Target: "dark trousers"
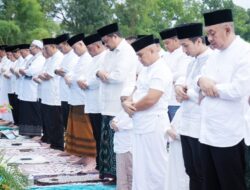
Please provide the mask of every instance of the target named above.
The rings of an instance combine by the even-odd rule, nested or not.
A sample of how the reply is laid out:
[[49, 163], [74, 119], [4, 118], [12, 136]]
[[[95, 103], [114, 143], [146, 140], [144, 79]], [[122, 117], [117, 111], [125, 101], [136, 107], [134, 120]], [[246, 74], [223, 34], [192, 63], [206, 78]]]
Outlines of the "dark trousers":
[[182, 149], [184, 161], [185, 168], [186, 172], [190, 179], [190, 181], [189, 186], [190, 190], [202, 190], [203, 177], [202, 176], [200, 152], [200, 144], [197, 138], [194, 138], [182, 135], [181, 138]]
[[210, 145], [201, 144], [200, 148], [201, 152], [201, 163], [205, 178], [204, 179], [204, 186], [203, 190], [246, 190], [245, 179], [245, 146], [243, 140], [235, 146], [223, 148], [208, 146]]
[[13, 109], [11, 110], [12, 112], [12, 114], [15, 126], [16, 125], [18, 125], [18, 119], [19, 115], [18, 117], [19, 109], [19, 101], [16, 94], [12, 93], [14, 94], [8, 94], [8, 96], [9, 102]]
[[170, 122], [172, 121], [174, 117], [176, 112], [179, 108], [181, 106], [168, 106], [168, 114]]
[[62, 113], [63, 125], [66, 132], [67, 127], [69, 112], [69, 106], [68, 102], [63, 101], [61, 103]]
[[97, 153], [96, 160], [96, 169], [99, 170], [99, 161], [100, 145], [101, 134], [102, 120], [102, 115], [98, 113], [95, 114], [91, 113], [89, 115], [88, 113], [92, 127], [93, 133], [96, 143], [96, 149]]
[[61, 108], [61, 106], [52, 106], [44, 104], [41, 104], [42, 116], [42, 122], [44, 126], [44, 134], [45, 134], [47, 139], [46, 139], [51, 145], [50, 147], [54, 149], [63, 150], [64, 150], [64, 129], [62, 121]]

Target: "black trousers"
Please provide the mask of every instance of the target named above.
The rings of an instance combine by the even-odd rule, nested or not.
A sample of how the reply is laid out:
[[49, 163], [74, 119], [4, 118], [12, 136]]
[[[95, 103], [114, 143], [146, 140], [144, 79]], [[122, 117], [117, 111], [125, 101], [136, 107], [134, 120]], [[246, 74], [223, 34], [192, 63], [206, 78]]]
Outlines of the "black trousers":
[[89, 116], [92, 127], [93, 133], [96, 143], [96, 152], [97, 150], [96, 159], [96, 169], [99, 170], [99, 161], [100, 145], [101, 134], [102, 120], [102, 115], [98, 113], [94, 114], [95, 113], [90, 113], [88, 114]]
[[204, 179], [204, 186], [203, 190], [246, 190], [245, 179], [245, 146], [243, 141], [234, 146], [223, 148], [208, 146], [210, 145], [201, 144], [200, 148], [201, 152], [201, 163], [205, 178]]
[[44, 104], [41, 104], [42, 116], [42, 122], [44, 126], [44, 132], [46, 136], [47, 139], [46, 139], [51, 145], [50, 147], [54, 149], [63, 150], [64, 150], [64, 129], [62, 119], [61, 110], [61, 106], [52, 106]]
[[18, 117], [19, 109], [19, 101], [16, 94], [12, 93], [14, 94], [8, 94], [8, 96], [9, 102], [13, 109], [11, 110], [12, 112], [12, 114], [15, 126], [16, 125], [18, 125], [18, 121], [19, 115]]
[[63, 125], [66, 132], [67, 127], [69, 112], [69, 106], [68, 102], [62, 101], [61, 104], [62, 113]]
[[189, 186], [190, 190], [202, 190], [203, 177], [202, 174], [201, 166], [200, 149], [200, 144], [197, 138], [194, 138], [186, 136], [181, 135], [182, 152], [183, 152], [184, 163], [186, 172], [190, 179], [190, 181]]

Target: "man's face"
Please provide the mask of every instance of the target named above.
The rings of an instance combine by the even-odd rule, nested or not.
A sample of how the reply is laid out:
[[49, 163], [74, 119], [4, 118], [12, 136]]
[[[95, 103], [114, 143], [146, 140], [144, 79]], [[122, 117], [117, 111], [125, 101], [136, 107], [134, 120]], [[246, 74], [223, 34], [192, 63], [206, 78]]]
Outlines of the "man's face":
[[13, 52], [13, 55], [17, 60], [20, 56], [20, 49], [19, 51]]
[[163, 40], [163, 42], [165, 49], [171, 53], [172, 52], [176, 49], [176, 40], [178, 39], [173, 38], [170, 38]]
[[95, 43], [93, 43], [87, 46], [88, 52], [89, 52], [91, 56], [93, 56], [97, 55], [98, 46], [97, 48], [98, 45]]
[[30, 49], [30, 53], [33, 55], [35, 55], [37, 51], [37, 47], [35, 45], [31, 44]]
[[54, 49], [52, 45], [48, 44], [49, 45], [45, 45], [44, 48], [48, 56], [52, 56], [54, 52]]
[[4, 55], [4, 51], [2, 50], [0, 50], [0, 57], [3, 57]]
[[102, 36], [102, 40], [104, 44], [108, 49], [112, 50], [116, 48], [115, 37], [116, 36], [109, 36], [107, 35], [103, 37]]
[[15, 61], [15, 59], [12, 52], [7, 52], [7, 58], [12, 61]]
[[193, 42], [189, 39], [183, 39], [181, 40], [180, 41], [180, 42], [184, 52], [189, 56], [194, 57], [196, 57], [198, 53], [198, 51], [197, 51], [199, 47], [198, 45], [198, 41], [197, 40], [194, 42]]
[[80, 41], [78, 42], [76, 42], [72, 47], [75, 53], [79, 56], [80, 56], [86, 51], [86, 47], [85, 44]]
[[218, 50], [224, 49], [225, 42], [227, 38], [227, 34], [225, 26], [221, 24], [218, 24], [216, 25], [207, 26], [205, 29], [205, 30], [207, 34], [208, 40], [209, 41], [211, 46], [216, 49], [220, 49]]
[[64, 54], [68, 53], [69, 49], [69, 45], [67, 43], [63, 42], [58, 45], [58, 49]]
[[23, 58], [24, 58], [28, 55], [29, 55], [30, 52], [29, 49], [21, 49], [20, 52]]
[[145, 66], [149, 66], [151, 63], [150, 59], [151, 53], [150, 49], [146, 47], [147, 48], [144, 48], [137, 52], [137, 56], [138, 56], [141, 63]]

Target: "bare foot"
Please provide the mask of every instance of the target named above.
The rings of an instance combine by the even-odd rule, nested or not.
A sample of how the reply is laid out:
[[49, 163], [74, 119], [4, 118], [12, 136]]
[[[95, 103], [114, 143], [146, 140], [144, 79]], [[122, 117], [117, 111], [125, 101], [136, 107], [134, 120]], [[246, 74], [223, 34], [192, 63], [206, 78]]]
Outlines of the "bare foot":
[[61, 157], [66, 156], [70, 156], [72, 155], [65, 151], [60, 153], [59, 152], [58, 156], [63, 156]]
[[72, 163], [72, 164], [79, 165], [85, 165], [83, 166], [87, 165], [86, 160], [85, 162], [86, 158], [85, 157], [81, 157], [81, 158], [73, 162]]

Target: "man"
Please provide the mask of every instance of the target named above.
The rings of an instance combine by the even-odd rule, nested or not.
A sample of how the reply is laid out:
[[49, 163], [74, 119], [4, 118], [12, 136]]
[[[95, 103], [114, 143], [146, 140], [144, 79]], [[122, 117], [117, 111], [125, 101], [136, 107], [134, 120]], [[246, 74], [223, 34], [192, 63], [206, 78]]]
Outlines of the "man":
[[137, 190], [166, 189], [167, 159], [166, 141], [165, 137], [166, 127], [170, 125], [168, 116], [166, 112], [171, 93], [172, 85], [172, 76], [171, 72], [159, 55], [156, 45], [155, 46], [153, 35], [149, 35], [134, 42], [132, 45], [144, 67], [139, 75], [136, 85], [136, 89], [131, 99], [127, 99], [123, 103], [124, 110], [132, 117], [134, 129], [133, 152], [133, 182], [132, 189]]
[[19, 69], [19, 73], [23, 76], [22, 78], [21, 86], [18, 98], [20, 99], [19, 110], [19, 134], [32, 137], [37, 136], [41, 136], [42, 128], [42, 121], [38, 99], [38, 84], [31, 79], [36, 76], [42, 69], [45, 63], [45, 59], [42, 55], [41, 51], [43, 47], [43, 43], [38, 40], [33, 40], [30, 46], [30, 51], [33, 56], [29, 55], [28, 51], [21, 51], [24, 58], [25, 67]]
[[82, 157], [74, 163], [79, 164], [91, 165], [94, 168], [93, 164], [96, 153], [96, 144], [94, 138], [90, 121], [88, 115], [84, 114], [85, 106], [85, 95], [83, 87], [81, 85], [88, 72], [88, 67], [91, 63], [92, 59], [90, 54], [88, 53], [87, 48], [83, 41], [84, 37], [84, 33], [80, 33], [70, 38], [67, 42], [73, 49], [75, 53], [79, 58], [78, 61], [72, 71], [72, 72], [66, 74], [65, 79], [68, 85], [70, 90], [68, 103], [70, 104], [69, 123], [67, 128], [66, 141], [65, 149], [67, 153], [77, 156]]
[[99, 162], [100, 144], [102, 121], [102, 117], [100, 111], [99, 90], [100, 83], [96, 76], [96, 72], [100, 66], [103, 62], [105, 57], [108, 52], [107, 48], [102, 44], [101, 37], [97, 34], [93, 34], [88, 36], [83, 39], [84, 42], [87, 47], [88, 51], [93, 58], [91, 63], [88, 69], [88, 72], [86, 77], [85, 80], [80, 83], [80, 84], [84, 90], [85, 94], [85, 113], [89, 115], [90, 120], [92, 127], [92, 128], [96, 143], [97, 156], [96, 157], [96, 169], [99, 170]]
[[59, 150], [64, 150], [64, 130], [61, 112], [61, 106], [59, 86], [59, 76], [55, 75], [55, 70], [58, 68], [62, 61], [63, 57], [62, 53], [57, 49], [56, 42], [55, 38], [47, 38], [43, 40], [44, 49], [50, 58], [46, 63], [46, 65], [44, 65], [43, 72], [39, 75], [39, 79], [42, 80], [41, 84], [41, 102], [42, 118], [42, 122], [47, 132], [51, 148]]
[[7, 65], [5, 73], [3, 74], [4, 78], [4, 82], [7, 88], [8, 97], [9, 101], [10, 104], [13, 108], [11, 112], [12, 112], [12, 117], [15, 124], [15, 121], [17, 121], [16, 114], [17, 109], [16, 104], [16, 99], [14, 91], [15, 84], [14, 83], [14, 76], [12, 72], [12, 67], [15, 65], [16, 59], [13, 54], [13, 50], [14, 52], [16, 50], [16, 46], [7, 46], [6, 49], [7, 57], [9, 61]]
[[170, 52], [166, 52], [161, 46], [159, 38], [155, 38], [154, 41], [155, 39], [155, 43], [157, 47], [160, 57], [163, 58], [163, 57], [168, 56], [166, 55]]
[[78, 60], [78, 58], [71, 47], [67, 42], [68, 39], [69, 41], [69, 34], [63, 34], [59, 36], [56, 39], [58, 46], [58, 48], [64, 55], [63, 59], [59, 68], [55, 70], [55, 73], [60, 76], [60, 95], [62, 111], [62, 115], [64, 128], [66, 131], [68, 121], [69, 107], [68, 101], [69, 95], [69, 88], [65, 81], [64, 76], [68, 73], [72, 71]]
[[187, 55], [195, 58], [189, 65], [187, 71], [185, 82], [181, 81], [180, 82], [176, 81], [175, 86], [176, 93], [177, 99], [181, 104], [181, 111], [179, 133], [181, 136], [181, 141], [185, 168], [190, 180], [189, 186], [191, 190], [201, 190], [204, 176], [202, 176], [201, 164], [200, 155], [200, 144], [198, 140], [200, 133], [200, 126], [201, 122], [200, 117], [199, 93], [196, 87], [195, 78], [200, 74], [201, 70], [205, 64], [212, 51], [205, 44], [205, 40], [203, 36], [203, 29], [202, 23], [191, 23], [176, 27], [177, 35], [183, 50]]
[[122, 89], [136, 79], [136, 75], [137, 59], [136, 55], [133, 49], [121, 35], [117, 23], [114, 23], [103, 27], [97, 30], [98, 34], [100, 35], [105, 45], [110, 51], [105, 58], [105, 59], [96, 74], [100, 81], [100, 94], [102, 121], [102, 126], [100, 158], [100, 178], [110, 178], [115, 180], [116, 176], [116, 172], [115, 155], [113, 149], [113, 141], [114, 131], [110, 128], [109, 123], [118, 112], [122, 109], [120, 101], [120, 97]]
[[245, 130], [244, 110], [243, 108], [245, 103], [242, 99], [250, 94], [249, 84], [250, 82], [250, 45], [235, 34], [232, 13], [230, 9], [225, 9], [204, 14], [205, 28], [209, 41], [214, 49], [219, 49], [214, 54], [210, 56], [200, 75], [197, 80], [203, 97], [201, 101], [201, 130], [199, 140], [201, 144], [200, 148], [201, 152], [201, 162], [204, 173], [204, 190], [218, 189], [235, 190], [245, 190], [246, 188], [244, 177], [245, 162], [244, 158], [245, 150], [243, 139]]
[[170, 28], [172, 29], [166, 29], [160, 32], [160, 35], [163, 41], [165, 48], [169, 53], [164, 57], [165, 61], [170, 68], [171, 71], [173, 75], [173, 88], [171, 102], [170, 100], [169, 104], [168, 112], [169, 116], [171, 122], [177, 110], [178, 110], [180, 103], [178, 103], [175, 96], [174, 87], [175, 83], [180, 77], [184, 77], [186, 73], [186, 71], [188, 64], [191, 60], [183, 51], [180, 45], [180, 43], [177, 37], [176, 29], [174, 28]]
[[[9, 102], [8, 97], [8, 91], [9, 87], [8, 80], [4, 77], [4, 73], [8, 71], [9, 67], [9, 59], [7, 57], [6, 51], [7, 45], [1, 45], [0, 48], [1, 67], [0, 74], [1, 79], [0, 84], [0, 104], [8, 103]], [[0, 119], [6, 120], [4, 121], [2, 121], [1, 124], [8, 124], [12, 119], [11, 113], [7, 113], [3, 114], [0, 114]]]

